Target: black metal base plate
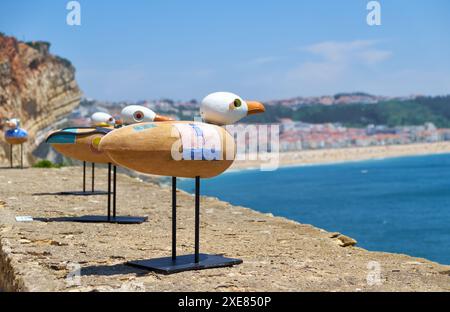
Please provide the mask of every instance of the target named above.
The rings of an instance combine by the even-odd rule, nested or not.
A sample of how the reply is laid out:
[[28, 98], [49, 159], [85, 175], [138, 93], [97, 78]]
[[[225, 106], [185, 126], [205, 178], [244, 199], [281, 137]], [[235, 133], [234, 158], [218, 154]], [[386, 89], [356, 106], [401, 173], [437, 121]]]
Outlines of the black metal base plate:
[[107, 223], [128, 224], [140, 224], [147, 221], [148, 217], [121, 216], [112, 217], [108, 218], [107, 216], [91, 215], [76, 217], [70, 217], [48, 218], [34, 218], [34, 220], [48, 222], [70, 222], [93, 223]]
[[127, 262], [127, 265], [139, 268], [157, 272], [157, 273], [168, 274], [178, 273], [183, 271], [207, 269], [224, 267], [228, 267], [242, 263], [241, 259], [228, 258], [221, 255], [216, 255], [202, 254], [199, 254], [199, 262], [195, 264], [195, 258], [194, 254], [178, 256], [174, 262], [171, 257], [167, 257], [144, 260], [140, 260]]
[[56, 195], [64, 195], [83, 196], [102, 195], [107, 195], [108, 193], [107, 191], [97, 190], [95, 191], [76, 191], [58, 192], [53, 194]]

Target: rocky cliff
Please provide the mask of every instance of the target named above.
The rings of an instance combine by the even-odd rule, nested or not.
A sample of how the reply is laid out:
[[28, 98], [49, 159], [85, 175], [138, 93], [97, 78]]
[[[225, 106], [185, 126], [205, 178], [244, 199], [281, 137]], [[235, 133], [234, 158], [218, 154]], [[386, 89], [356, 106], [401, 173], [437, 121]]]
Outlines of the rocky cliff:
[[[46, 42], [21, 42], [12, 37], [5, 36], [0, 33], [0, 119], [16, 117], [21, 119], [22, 127], [28, 131], [30, 136], [29, 142], [24, 145], [25, 155], [25, 162], [33, 159], [32, 152], [41, 141], [43, 136], [39, 136], [39, 132], [53, 124], [67, 114], [78, 105], [81, 97], [81, 92], [75, 80], [75, 69], [69, 61], [49, 53], [50, 44]], [[0, 123], [0, 163], [5, 163], [9, 157], [9, 147], [4, 140], [4, 129]], [[20, 157], [18, 148], [12, 153], [16, 161]]]

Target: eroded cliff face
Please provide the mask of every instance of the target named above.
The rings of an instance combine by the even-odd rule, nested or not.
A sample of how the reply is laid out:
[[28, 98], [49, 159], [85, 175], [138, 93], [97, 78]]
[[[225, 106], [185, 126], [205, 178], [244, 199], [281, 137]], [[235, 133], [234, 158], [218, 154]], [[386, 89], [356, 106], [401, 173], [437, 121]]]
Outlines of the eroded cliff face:
[[[25, 163], [33, 160], [32, 152], [42, 139], [42, 136], [37, 137], [38, 132], [50, 126], [74, 109], [79, 103], [81, 96], [81, 92], [75, 80], [75, 70], [69, 61], [49, 53], [49, 43], [43, 42], [35, 42], [23, 43], [12, 37], [0, 35], [0, 119], [16, 117], [21, 119], [21, 127], [29, 131], [29, 141], [24, 145], [25, 157]], [[0, 121], [0, 163], [5, 164], [9, 158], [9, 146], [4, 140], [4, 130]], [[18, 147], [13, 153], [16, 164], [20, 156]]]

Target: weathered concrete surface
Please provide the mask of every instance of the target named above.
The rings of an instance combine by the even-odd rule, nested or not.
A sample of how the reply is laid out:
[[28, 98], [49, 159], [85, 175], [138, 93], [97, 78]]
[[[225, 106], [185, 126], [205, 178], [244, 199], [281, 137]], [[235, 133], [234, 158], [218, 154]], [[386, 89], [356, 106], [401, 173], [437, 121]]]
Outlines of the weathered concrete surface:
[[[81, 171], [76, 168], [53, 169], [0, 170], [0, 214], [0, 287], [7, 290], [36, 291], [146, 290], [217, 291], [359, 291], [450, 291], [450, 267], [404, 255], [368, 251], [352, 246], [351, 240], [313, 227], [266, 215], [241, 207], [236, 207], [213, 198], [202, 197], [201, 250], [210, 253], [224, 253], [228, 256], [243, 258], [244, 264], [230, 268], [188, 272], [166, 276], [127, 267], [123, 263], [128, 260], [170, 255], [171, 237], [170, 188], [164, 188], [122, 175], [118, 175], [118, 212], [123, 215], [149, 215], [149, 222], [139, 225], [21, 222], [15, 222], [15, 216], [52, 217], [106, 213], [106, 196], [78, 197], [74, 196], [32, 195], [33, 193], [67, 191], [81, 186]], [[193, 252], [194, 219], [193, 196], [179, 191], [178, 228], [178, 254]], [[376, 266], [372, 261], [378, 262], [381, 272], [379, 285], [367, 284], [367, 277], [375, 276]], [[97, 175], [97, 185], [103, 190], [106, 186], [106, 170], [100, 170]], [[76, 268], [76, 264], [81, 265], [81, 277], [65, 279]]]

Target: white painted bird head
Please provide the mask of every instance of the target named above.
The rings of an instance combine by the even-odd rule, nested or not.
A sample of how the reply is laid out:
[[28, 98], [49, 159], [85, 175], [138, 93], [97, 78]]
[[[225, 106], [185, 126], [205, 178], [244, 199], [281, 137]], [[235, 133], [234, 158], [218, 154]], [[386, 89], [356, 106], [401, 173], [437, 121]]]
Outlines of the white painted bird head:
[[246, 101], [237, 95], [229, 92], [217, 92], [207, 95], [202, 101], [200, 107], [200, 113], [202, 118], [205, 122], [217, 125], [228, 125], [236, 122], [248, 115], [259, 113], [263, 113], [265, 109], [262, 103], [254, 101]]
[[13, 119], [8, 119], [5, 124], [7, 128], [13, 129], [21, 127], [20, 126], [20, 120], [16, 118], [11, 118]]
[[168, 117], [159, 115], [154, 112], [150, 109], [146, 107], [138, 105], [130, 105], [123, 108], [121, 112], [121, 118], [124, 125], [135, 124], [133, 123], [150, 122], [170, 121], [174, 119]]
[[115, 123], [115, 119], [109, 114], [102, 112], [95, 112], [91, 117], [91, 122], [92, 126], [101, 127], [113, 126]]

